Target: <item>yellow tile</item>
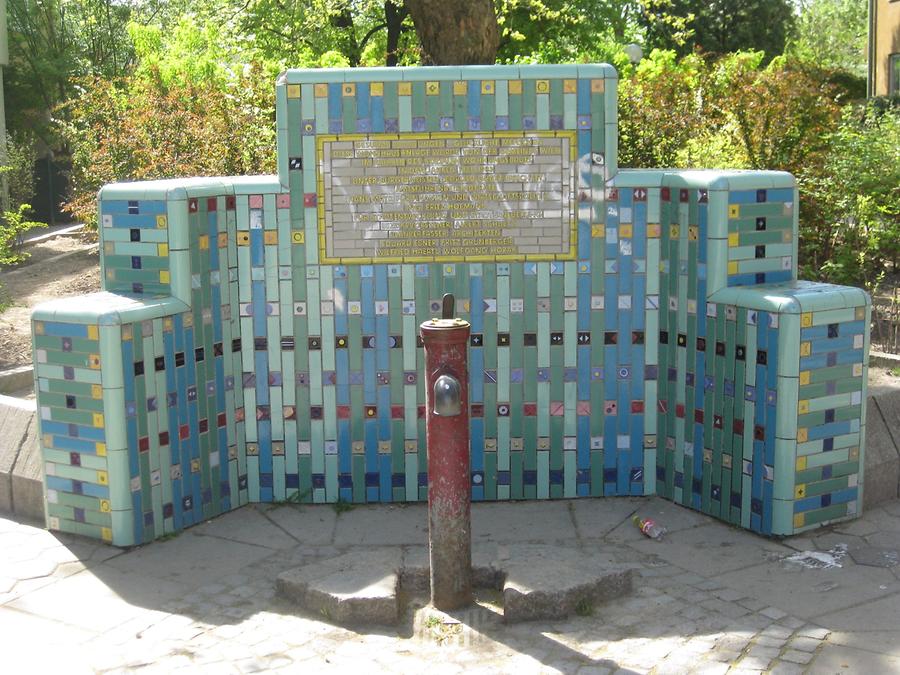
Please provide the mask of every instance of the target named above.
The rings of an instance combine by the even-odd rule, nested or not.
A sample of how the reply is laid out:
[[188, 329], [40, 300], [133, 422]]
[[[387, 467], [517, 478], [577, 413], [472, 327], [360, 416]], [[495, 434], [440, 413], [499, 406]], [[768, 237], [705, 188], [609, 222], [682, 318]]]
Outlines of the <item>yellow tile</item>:
[[535, 82], [536, 93], [541, 94], [549, 94], [550, 90], [550, 80], [542, 79]]
[[740, 234], [736, 232], [734, 233], [729, 233], [728, 238], [728, 243], [729, 247], [735, 247], [739, 246], [740, 240]]
[[411, 82], [398, 82], [398, 95], [403, 96], [407, 96], [411, 95], [411, 90], [412, 86]]
[[522, 80], [510, 80], [508, 84], [508, 93], [512, 95], [522, 95]]
[[592, 79], [591, 82], [591, 93], [603, 93], [605, 90], [605, 79]]
[[167, 215], [157, 215], [156, 220], [156, 225], [158, 229], [163, 229], [167, 228]]
[[319, 83], [314, 85], [314, 96], [318, 98], [323, 98], [328, 96], [328, 85], [323, 83]]
[[860, 306], [855, 309], [855, 320], [865, 320], [866, 310], [865, 306]]
[[795, 490], [794, 499], [800, 499], [806, 496], [806, 488], [805, 484], [795, 486]]
[[35, 321], [33, 327], [34, 333], [37, 335], [44, 335], [44, 323], [41, 321]]
[[110, 504], [109, 500], [101, 499], [99, 503], [101, 513], [102, 512], [107, 513], [111, 511]]
[[647, 234], [648, 238], [659, 238], [661, 235], [661, 228], [660, 224], [655, 223], [653, 224], [647, 224]]
[[132, 325], [128, 324], [122, 326], [121, 333], [122, 341], [131, 340], [133, 336], [133, 332]]
[[104, 425], [104, 417], [102, 413], [92, 413], [92, 423], [95, 428], [102, 428]]
[[481, 84], [481, 93], [485, 95], [491, 95], [495, 93], [495, 84], [493, 80], [483, 80]]
[[806, 469], [807, 463], [807, 456], [802, 456], [797, 458], [796, 463], [796, 470], [801, 471]]
[[104, 541], [110, 542], [112, 539], [112, 532], [110, 528], [106, 527], [101, 527], [101, 536]]
[[104, 245], [104, 253], [107, 255], [115, 255], [115, 244], [112, 242], [105, 242]]
[[782, 234], [782, 237], [783, 243], [789, 243], [791, 242], [793, 238], [793, 234], [791, 230], [784, 230]]
[[727, 274], [732, 275], [739, 273], [738, 261], [729, 261], [727, 267]]
[[696, 226], [688, 226], [688, 241], [697, 241], [699, 234], [699, 228]]
[[633, 234], [632, 224], [620, 224], [618, 233], [620, 237], [625, 238], [632, 238]]
[[793, 523], [795, 528], [803, 527], [804, 523], [804, 519], [805, 513], [798, 513], [794, 514]]
[[300, 98], [301, 94], [301, 89], [300, 85], [294, 84], [293, 85], [289, 84], [287, 87], [287, 97], [297, 99], [295, 98]]
[[466, 95], [468, 90], [467, 83], [466, 81], [453, 81], [453, 95]]
[[735, 219], [740, 217], [740, 204], [729, 204], [729, 218]]
[[105, 457], [107, 454], [106, 445], [102, 442], [97, 442], [95, 445], [95, 451], [97, 456], [101, 457]]
[[209, 235], [199, 235], [198, 240], [199, 250], [209, 250]]
[[802, 342], [800, 345], [800, 356], [810, 356], [811, 352], [811, 342]]
[[264, 245], [277, 245], [278, 241], [278, 235], [277, 231], [268, 230], [264, 232]]
[[425, 86], [426, 94], [430, 96], [438, 95], [440, 92], [440, 86], [439, 82], [435, 81], [428, 81]]
[[563, 82], [563, 93], [577, 93], [577, 83], [575, 79], [565, 79]]
[[356, 95], [356, 87], [355, 83], [344, 83], [342, 86], [342, 96], [347, 97], [351, 97]]
[[227, 247], [228, 243], [228, 237], [227, 233], [223, 232], [224, 233], [219, 233], [217, 237], [218, 241], [218, 248], [223, 248]]
[[809, 400], [800, 400], [798, 404], [798, 414], [807, 414], [809, 411]]
[[798, 443], [803, 443], [807, 442], [808, 438], [808, 430], [805, 428], [799, 428], [797, 434], [797, 439]]
[[383, 96], [383, 92], [384, 86], [382, 82], [371, 82], [370, 85], [370, 96]]
[[109, 269], [107, 270], [106, 271], [106, 278], [110, 280], [114, 280], [115, 278], [115, 274], [114, 270], [110, 269]]
[[97, 325], [87, 325], [87, 333], [88, 339], [93, 340], [97, 340], [99, 336], [99, 331]]
[[801, 314], [801, 327], [811, 327], [813, 324], [813, 318], [812, 313], [807, 312]]
[[857, 363], [852, 365], [852, 377], [860, 377], [863, 372], [863, 363]]
[[166, 257], [168, 254], [168, 245], [164, 243], [160, 244], [158, 244], [158, 256], [161, 257]]
[[108, 473], [105, 471], [97, 471], [96, 474], [97, 483], [101, 485], [108, 485]]
[[[173, 329], [173, 321], [171, 317], [163, 317], [163, 330], [170, 333]], [[189, 314], [185, 316], [191, 316]]]
[[190, 328], [194, 323], [193, 313], [188, 312], [183, 315], [183, 326], [186, 328]]
[[670, 239], [678, 239], [680, 236], [680, 229], [679, 225], [675, 224], [670, 226], [670, 233], [669, 235]]
[[240, 246], [248, 246], [250, 242], [250, 236], [248, 231], [237, 231], [237, 244]]
[[161, 283], [165, 284], [170, 282], [170, 272], [166, 270], [161, 270], [159, 273], [159, 279]]
[[859, 455], [859, 447], [857, 446], [853, 446], [855, 447], [850, 448], [849, 455], [849, 459], [853, 460], [858, 459]]
[[810, 371], [801, 371], [799, 375], [799, 383], [801, 386], [810, 384]]
[[53, 434], [44, 434], [42, 437], [42, 443], [45, 448], [54, 448]]
[[296, 244], [303, 244], [305, 240], [305, 233], [302, 231], [293, 231], [292, 234], [292, 242]]
[[592, 225], [591, 232], [591, 236], [594, 238], [603, 238], [605, 235], [605, 230], [603, 225]]
[[91, 369], [99, 369], [101, 365], [100, 358], [100, 354], [90, 354], [88, 358], [88, 364]]

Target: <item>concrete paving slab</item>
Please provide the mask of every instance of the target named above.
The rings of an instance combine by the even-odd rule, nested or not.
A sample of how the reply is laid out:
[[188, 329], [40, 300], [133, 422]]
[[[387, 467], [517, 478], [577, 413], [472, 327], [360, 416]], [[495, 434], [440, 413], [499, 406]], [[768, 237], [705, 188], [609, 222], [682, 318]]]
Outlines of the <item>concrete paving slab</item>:
[[87, 665], [90, 661], [91, 649], [89, 641], [97, 637], [97, 632], [87, 629], [65, 624], [6, 607], [0, 607], [0, 633], [3, 637], [3, 670], [8, 673], [63, 673], [75, 675], [93, 675], [94, 670]]
[[402, 559], [402, 549], [395, 548], [369, 548], [283, 572], [277, 579], [277, 590], [280, 595], [295, 602], [307, 610], [342, 625], [394, 625], [399, 618], [400, 608], [398, 596], [399, 586], [399, 575]]
[[851, 628], [847, 630], [833, 630], [828, 636], [828, 643], [834, 645], [842, 645], [895, 657], [900, 659], [900, 644], [897, 640], [897, 635], [895, 631], [887, 630], [866, 630], [865, 627], [871, 624], [868, 620], [857, 630]]
[[174, 539], [152, 543], [106, 561], [96, 569], [109, 568], [124, 574], [161, 579], [194, 587], [198, 587], [239, 571], [243, 567], [260, 561], [273, 553], [272, 549], [217, 538], [196, 535], [190, 529]]
[[[13, 488], [13, 477], [15, 468], [20, 456], [24, 457], [28, 452], [28, 442], [35, 439], [33, 428], [36, 423], [36, 405], [34, 401], [23, 401], [11, 397], [0, 395], [0, 511], [8, 513], [16, 512]], [[25, 515], [29, 517], [43, 519], [43, 501], [37, 514], [22, 511], [21, 515]], [[17, 480], [17, 486], [22, 494], [22, 500], [29, 498], [29, 490]]]
[[191, 534], [202, 536], [211, 536], [275, 550], [280, 549], [293, 548], [299, 541], [268, 517], [266, 505], [250, 504], [230, 514], [228, 518], [218, 517], [190, 529]]
[[508, 623], [546, 619], [562, 619], [574, 614], [591, 614], [602, 604], [631, 592], [634, 566], [620, 563], [608, 554], [585, 555], [582, 551], [542, 545], [512, 545], [508, 561], [498, 562], [506, 576], [502, 591], [504, 620]]
[[612, 498], [578, 499], [570, 502], [578, 534], [581, 540], [588, 539], [602, 538], [624, 522], [630, 522], [631, 515], [646, 504], [643, 499], [623, 497]]
[[[879, 399], [870, 398], [866, 418], [865, 477], [863, 487], [863, 508], [867, 509], [886, 501], [896, 499], [898, 495], [898, 482], [900, 482], [900, 457], [892, 435], [880, 409]], [[895, 417], [895, 426], [900, 418]]]
[[810, 670], [813, 673], [827, 673], [831, 675], [871, 673], [869, 674], [895, 673], [900, 672], [900, 658], [879, 653], [842, 645], [825, 644], [817, 656]]
[[334, 540], [334, 545], [369, 545], [374, 546], [397, 545], [421, 545], [427, 542], [427, 506], [423, 504], [410, 504], [408, 505], [367, 505], [342, 512], [336, 517]]
[[124, 623], [136, 619], [149, 626], [164, 617], [166, 613], [154, 609], [162, 600], [186, 593], [186, 587], [181, 584], [143, 577], [112, 570], [104, 570], [96, 574], [84, 572], [60, 580], [14, 600], [4, 606], [92, 631], [102, 632], [111, 630]]
[[262, 507], [267, 518], [285, 531], [296, 541], [311, 545], [321, 545], [333, 543], [335, 534], [335, 524], [338, 517], [334, 507], [325, 503], [314, 505], [284, 505], [278, 506], [272, 505]]
[[[884, 419], [887, 423], [887, 430], [891, 437], [896, 448], [900, 449], [900, 424], [897, 423], [900, 418], [900, 389], [895, 388], [889, 391], [886, 391], [873, 398], [875, 399], [878, 407]], [[866, 451], [868, 452], [868, 440]], [[868, 480], [868, 472], [866, 477]]]
[[685, 570], [689, 570], [704, 578], [718, 575], [765, 562], [771, 555], [787, 555], [791, 551], [781, 544], [735, 528], [712, 523], [687, 529], [680, 529], [666, 534], [662, 541], [654, 541], [643, 536], [631, 522], [627, 525], [635, 532], [627, 543], [630, 547], [643, 553], [654, 555]]
[[526, 542], [549, 543], [559, 541], [575, 541], [575, 529], [569, 500], [553, 501], [504, 503], [498, 502], [489, 503], [483, 502], [472, 505], [472, 542], [490, 541], [510, 543], [515, 542]]
[[754, 597], [770, 605], [781, 608], [798, 617], [818, 622], [821, 615], [877, 599], [900, 590], [900, 583], [890, 570], [856, 565], [845, 557], [840, 568], [810, 569], [775, 561], [721, 575], [715, 578], [726, 586], [735, 586], [754, 589]]

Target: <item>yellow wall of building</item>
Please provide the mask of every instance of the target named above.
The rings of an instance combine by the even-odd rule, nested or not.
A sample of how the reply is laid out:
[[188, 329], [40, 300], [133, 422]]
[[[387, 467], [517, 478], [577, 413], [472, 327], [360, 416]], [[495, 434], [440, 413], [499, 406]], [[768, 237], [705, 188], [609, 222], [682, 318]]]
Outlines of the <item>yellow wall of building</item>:
[[872, 82], [874, 95], [885, 95], [889, 94], [890, 78], [890, 55], [900, 53], [900, 0], [876, 0], [871, 4], [874, 11], [874, 47], [871, 53], [873, 58], [872, 69]]

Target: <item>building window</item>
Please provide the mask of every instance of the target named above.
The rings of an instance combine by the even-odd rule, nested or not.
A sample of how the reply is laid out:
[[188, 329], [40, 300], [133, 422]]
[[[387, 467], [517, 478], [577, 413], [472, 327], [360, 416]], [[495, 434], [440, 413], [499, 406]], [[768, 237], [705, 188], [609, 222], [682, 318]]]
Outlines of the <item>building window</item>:
[[890, 54], [889, 71], [888, 95], [900, 94], [900, 53]]

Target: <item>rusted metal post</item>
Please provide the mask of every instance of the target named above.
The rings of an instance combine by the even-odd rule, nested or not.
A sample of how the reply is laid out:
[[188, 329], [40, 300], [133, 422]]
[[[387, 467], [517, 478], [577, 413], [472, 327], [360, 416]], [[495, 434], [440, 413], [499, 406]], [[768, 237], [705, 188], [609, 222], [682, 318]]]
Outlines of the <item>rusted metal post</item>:
[[453, 295], [444, 295], [443, 315], [441, 319], [432, 319], [420, 325], [425, 352], [426, 385], [426, 436], [428, 463], [429, 549], [430, 566], [431, 602], [439, 610], [453, 610], [472, 603], [469, 428], [467, 354], [470, 326], [468, 322], [453, 317]]

